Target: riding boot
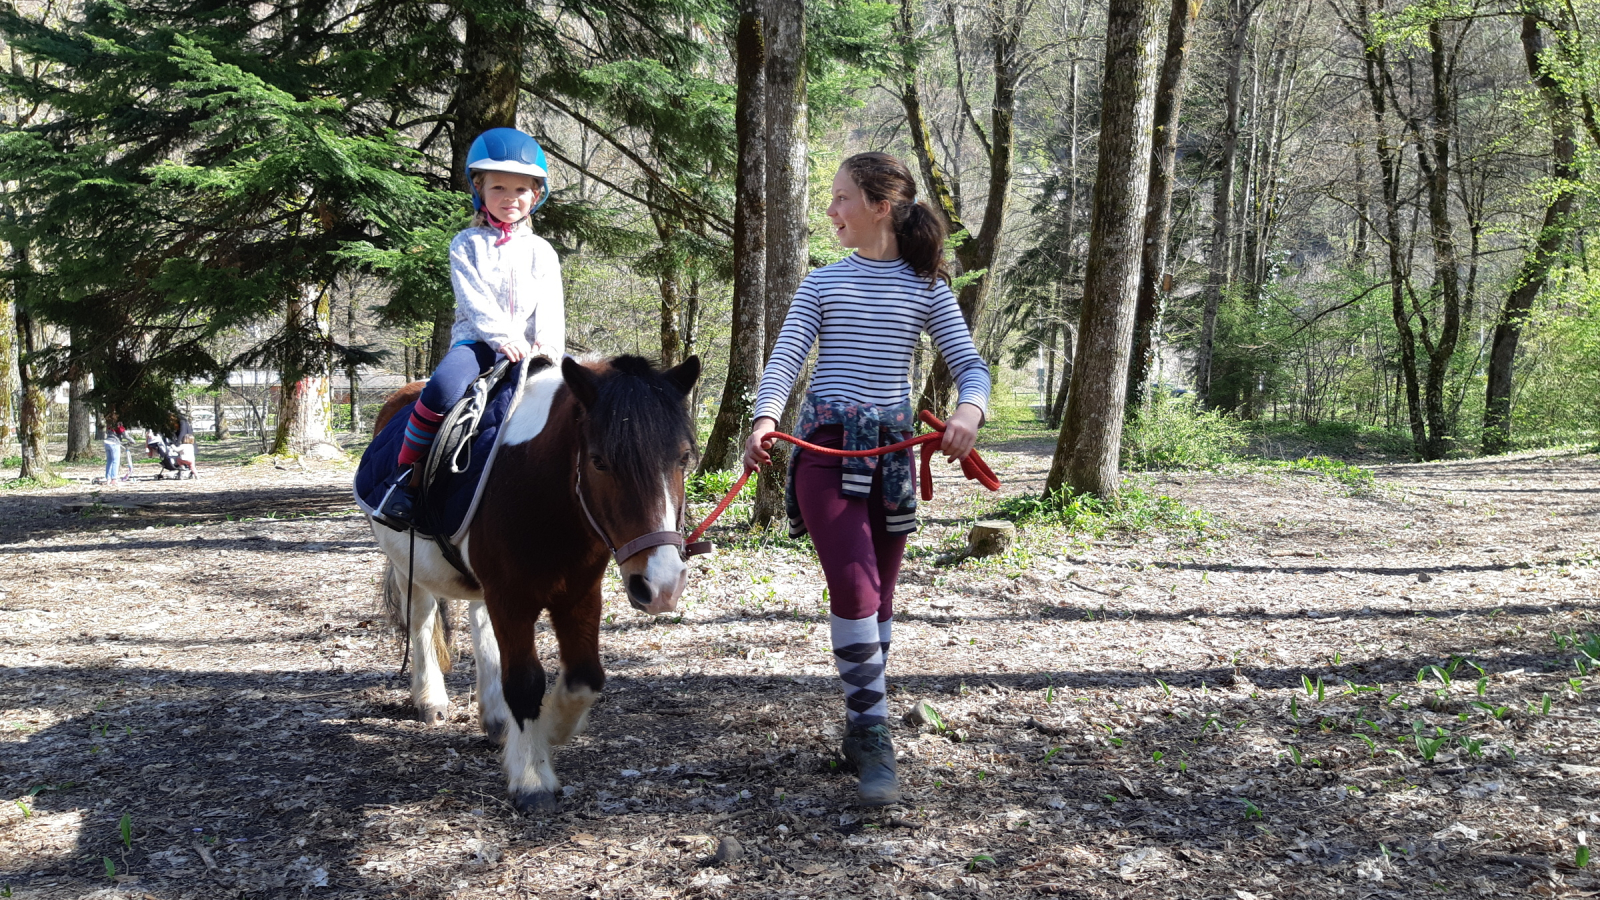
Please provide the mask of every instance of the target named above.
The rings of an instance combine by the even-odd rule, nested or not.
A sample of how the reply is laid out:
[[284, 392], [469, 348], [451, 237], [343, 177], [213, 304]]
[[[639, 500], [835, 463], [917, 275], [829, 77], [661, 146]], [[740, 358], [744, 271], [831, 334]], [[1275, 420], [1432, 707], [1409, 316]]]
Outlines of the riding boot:
[[843, 741], [842, 752], [847, 761], [856, 767], [860, 778], [859, 792], [861, 803], [868, 806], [882, 806], [899, 802], [901, 798], [896, 768], [895, 753], [887, 724], [851, 725]]
[[386, 488], [373, 517], [375, 521], [397, 531], [408, 531], [413, 527], [416, 499], [412, 467], [406, 467], [398, 471], [385, 482]]

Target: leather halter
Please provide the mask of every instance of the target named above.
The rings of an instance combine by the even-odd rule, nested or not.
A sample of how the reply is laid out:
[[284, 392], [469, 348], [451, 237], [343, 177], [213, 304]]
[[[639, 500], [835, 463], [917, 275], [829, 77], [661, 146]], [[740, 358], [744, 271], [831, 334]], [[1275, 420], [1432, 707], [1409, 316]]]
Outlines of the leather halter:
[[664, 545], [673, 545], [679, 548], [680, 557], [684, 559], [694, 556], [709, 553], [713, 548], [710, 541], [699, 541], [689, 544], [681, 532], [685, 521], [686, 509], [680, 507], [678, 519], [678, 530], [651, 532], [627, 542], [620, 549], [616, 547], [591, 512], [584, 495], [582, 479], [582, 457], [581, 453], [575, 461], [576, 484], [575, 491], [579, 504], [589, 523], [611, 552], [619, 567], [628, 559], [642, 551]]

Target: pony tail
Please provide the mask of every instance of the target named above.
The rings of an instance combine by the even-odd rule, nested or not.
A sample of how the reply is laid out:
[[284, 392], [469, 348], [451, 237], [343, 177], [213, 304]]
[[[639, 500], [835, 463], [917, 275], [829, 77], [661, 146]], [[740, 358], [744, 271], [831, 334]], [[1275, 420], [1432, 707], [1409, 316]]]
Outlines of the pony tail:
[[939, 279], [950, 281], [948, 269], [944, 257], [944, 244], [947, 236], [945, 222], [924, 201], [916, 201], [909, 204], [904, 216], [899, 222], [895, 230], [901, 256], [918, 275], [929, 279], [930, 285]]

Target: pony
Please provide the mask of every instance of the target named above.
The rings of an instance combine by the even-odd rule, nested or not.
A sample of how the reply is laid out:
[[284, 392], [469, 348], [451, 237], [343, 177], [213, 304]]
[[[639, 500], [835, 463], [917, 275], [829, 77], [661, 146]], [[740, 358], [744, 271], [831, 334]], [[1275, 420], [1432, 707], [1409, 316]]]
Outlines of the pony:
[[[641, 357], [625, 355], [603, 362], [580, 362], [570, 357], [527, 376], [520, 401], [504, 425], [479, 505], [458, 548], [468, 573], [456, 570], [431, 540], [371, 523], [377, 542], [388, 558], [384, 592], [393, 617], [409, 627], [412, 701], [423, 723], [444, 723], [450, 705], [443, 677], [448, 660], [444, 636], [447, 600], [466, 600], [475, 659], [480, 722], [487, 736], [501, 744], [512, 804], [523, 814], [556, 809], [560, 786], [551, 764], [551, 749], [580, 733], [605, 681], [598, 643], [603, 579], [609, 560], [616, 558], [630, 605], [643, 613], [660, 614], [675, 610], [688, 580], [681, 533], [685, 510], [685, 480], [694, 448], [687, 398], [702, 370], [697, 356], [662, 372]], [[559, 645], [561, 672], [550, 691], [535, 647], [535, 624], [546, 612]], [[415, 381], [388, 397], [376, 422], [375, 433], [417, 398], [424, 383]]]

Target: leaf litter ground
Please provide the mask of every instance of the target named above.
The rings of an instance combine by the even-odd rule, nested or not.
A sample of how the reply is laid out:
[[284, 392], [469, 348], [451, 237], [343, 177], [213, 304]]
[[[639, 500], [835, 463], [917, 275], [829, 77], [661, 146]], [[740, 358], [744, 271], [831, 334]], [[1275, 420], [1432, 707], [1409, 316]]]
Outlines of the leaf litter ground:
[[[965, 526], [997, 504], [943, 472], [903, 575], [889, 676], [896, 717], [922, 701], [934, 711], [925, 724], [895, 723], [906, 804], [877, 812], [853, 807], [854, 780], [838, 768], [841, 703], [828, 652], [820, 576], [807, 546], [718, 528], [721, 551], [698, 561], [680, 616], [649, 620], [630, 610], [610, 583], [602, 643], [611, 679], [587, 731], [556, 758], [567, 791], [560, 815], [534, 821], [509, 811], [498, 761], [468, 702], [473, 659], [464, 651], [450, 677], [456, 715], [438, 729], [412, 722], [395, 635], [376, 618], [380, 558], [347, 493], [348, 467], [212, 466], [201, 480], [0, 493], [0, 891], [15, 897], [657, 898], [680, 897], [1252, 897], [1597, 896], [1595, 868], [1577, 869], [1580, 842], [1600, 831], [1600, 689], [1578, 644], [1594, 632], [1600, 466], [1593, 455], [1550, 453], [1438, 464], [1381, 466], [1371, 490], [1303, 472], [1158, 475], [1148, 486], [1211, 514], [1219, 532], [1078, 537], [1048, 526], [1026, 527], [1012, 553], [980, 561], [959, 557]], [[1037, 492], [1049, 463], [1047, 444], [1016, 440], [989, 449], [1009, 493]], [[554, 639], [540, 632], [546, 666], [556, 667]]]

